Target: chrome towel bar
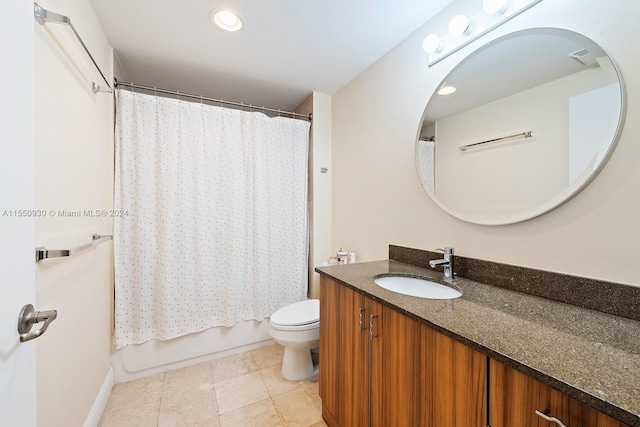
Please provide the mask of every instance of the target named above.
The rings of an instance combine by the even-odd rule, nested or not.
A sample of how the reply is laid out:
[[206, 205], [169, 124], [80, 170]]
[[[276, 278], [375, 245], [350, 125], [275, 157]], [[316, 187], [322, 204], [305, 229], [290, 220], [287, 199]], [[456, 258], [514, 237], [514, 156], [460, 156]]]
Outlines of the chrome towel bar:
[[510, 141], [520, 139], [524, 139], [533, 137], [533, 131], [525, 131], [527, 132], [520, 133], [499, 138], [492, 139], [476, 143], [460, 146], [459, 147], [460, 151], [466, 151], [470, 148], [485, 144]]
[[[86, 58], [80, 59], [82, 64], [94, 68], [91, 72], [92, 76], [84, 76], [91, 81], [91, 89], [94, 94], [101, 92], [112, 93], [112, 89], [105, 76], [82, 39], [71, 22], [69, 17], [47, 10], [34, 2], [34, 18], [42, 27], [48, 23], [64, 25], [64, 28], [68, 28], [68, 35], [65, 37], [66, 43], [72, 43], [75, 38], [74, 46], [79, 47], [78, 51], [86, 53]], [[65, 47], [54, 35], [54, 38], [60, 47], [67, 52], [67, 55], [77, 55], [76, 48], [71, 46]], [[76, 68], [80, 71], [82, 67], [78, 68], [76, 63]]]
[[80, 252], [95, 246], [99, 244], [113, 239], [113, 235], [104, 235], [92, 234], [92, 242], [86, 244], [81, 246], [70, 249], [60, 249], [54, 250], [43, 247], [39, 247], [35, 249], [36, 253], [36, 263], [42, 260], [50, 258], [65, 257], [72, 256]]

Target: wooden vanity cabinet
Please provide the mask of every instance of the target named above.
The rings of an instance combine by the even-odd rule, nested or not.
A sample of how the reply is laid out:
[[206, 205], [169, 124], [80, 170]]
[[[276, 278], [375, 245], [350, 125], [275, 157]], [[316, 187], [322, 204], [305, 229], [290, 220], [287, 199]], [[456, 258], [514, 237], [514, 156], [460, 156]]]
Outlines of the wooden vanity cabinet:
[[490, 360], [490, 406], [489, 411], [490, 427], [556, 427], [561, 425], [555, 422], [545, 420], [534, 411], [539, 411], [547, 416], [556, 418], [567, 427], [628, 427], [628, 426], [593, 409], [543, 384], [538, 381], [494, 360]]
[[320, 286], [320, 373], [319, 382], [323, 418], [330, 427], [486, 427], [488, 422], [489, 427], [557, 427], [561, 425], [535, 414], [536, 410], [561, 421], [567, 427], [629, 427], [589, 407], [432, 329], [347, 287], [321, 275]]
[[320, 394], [323, 404], [323, 417], [329, 426], [338, 427], [391, 426], [486, 427], [486, 356], [437, 332], [326, 277], [321, 275], [320, 289]]

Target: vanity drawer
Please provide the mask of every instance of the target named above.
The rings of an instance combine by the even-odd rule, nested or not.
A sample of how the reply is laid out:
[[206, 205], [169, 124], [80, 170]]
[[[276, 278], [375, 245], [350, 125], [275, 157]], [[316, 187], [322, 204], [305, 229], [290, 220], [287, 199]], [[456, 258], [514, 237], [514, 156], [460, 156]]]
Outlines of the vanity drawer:
[[491, 358], [490, 363], [490, 379], [489, 394], [490, 398], [489, 417], [489, 427], [557, 427], [563, 425], [567, 427], [628, 427], [628, 426], [541, 383]]

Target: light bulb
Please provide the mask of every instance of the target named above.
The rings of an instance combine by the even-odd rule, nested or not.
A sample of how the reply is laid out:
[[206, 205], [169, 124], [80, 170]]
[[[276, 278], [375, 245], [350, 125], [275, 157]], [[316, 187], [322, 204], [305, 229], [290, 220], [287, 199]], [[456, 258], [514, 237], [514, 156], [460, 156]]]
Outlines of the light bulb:
[[472, 26], [468, 18], [464, 15], [457, 15], [450, 21], [448, 29], [449, 29], [449, 33], [453, 36], [457, 36], [466, 35], [470, 34], [472, 30]]
[[508, 10], [509, 6], [509, 0], [483, 0], [483, 10], [488, 14], [502, 14]]
[[216, 16], [220, 23], [224, 25], [230, 27], [234, 27], [232, 26], [237, 25], [238, 19], [235, 14], [229, 11], [220, 11]]
[[422, 46], [424, 51], [428, 53], [441, 52], [443, 48], [440, 38], [434, 34], [429, 34], [424, 40]]
[[211, 13], [210, 18], [211, 22], [218, 26], [220, 28], [227, 31], [237, 31], [243, 28], [244, 22], [241, 16], [235, 12], [228, 10], [219, 10]]

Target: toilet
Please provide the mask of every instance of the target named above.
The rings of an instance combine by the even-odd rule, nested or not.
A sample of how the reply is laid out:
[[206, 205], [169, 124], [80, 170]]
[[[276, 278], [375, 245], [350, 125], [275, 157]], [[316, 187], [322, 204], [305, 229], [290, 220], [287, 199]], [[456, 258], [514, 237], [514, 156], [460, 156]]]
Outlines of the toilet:
[[289, 380], [299, 380], [313, 376], [316, 372], [313, 365], [311, 351], [319, 346], [319, 299], [310, 299], [286, 306], [273, 313], [269, 322], [269, 332], [273, 340], [284, 346], [284, 355], [282, 365], [282, 376]]

